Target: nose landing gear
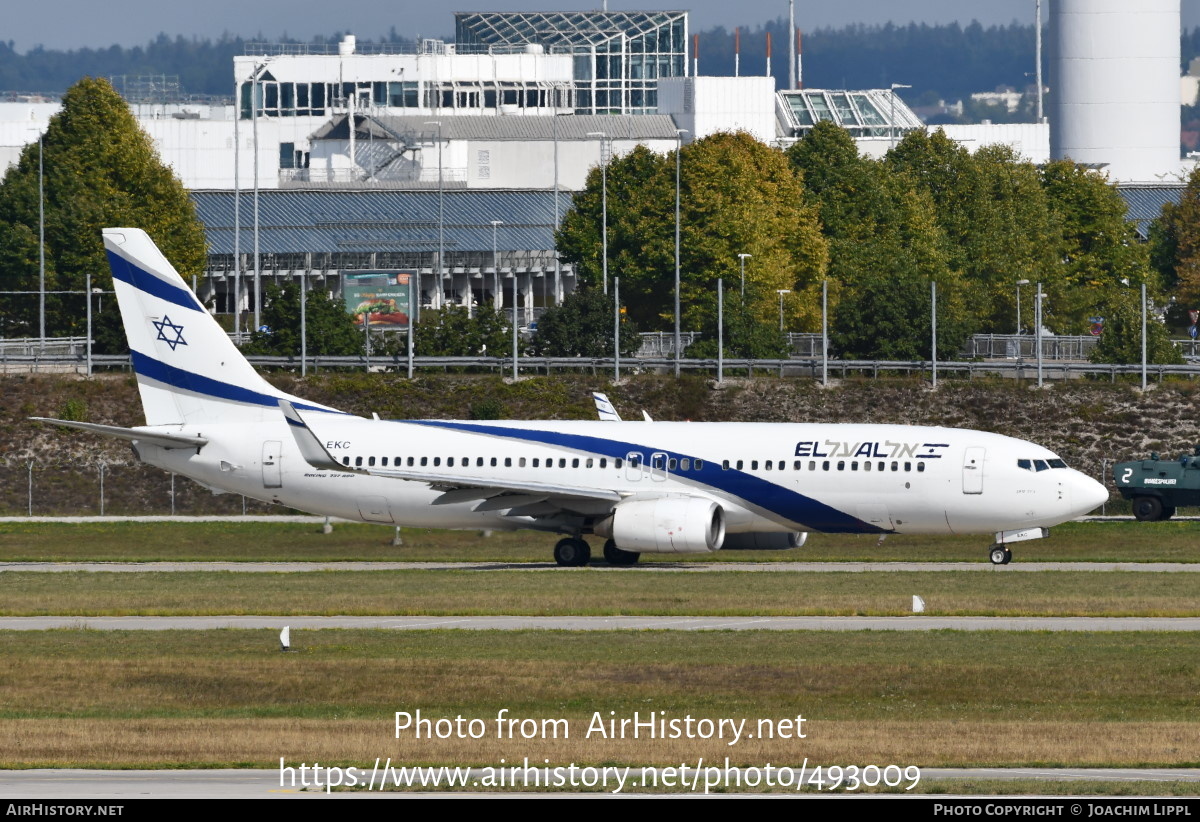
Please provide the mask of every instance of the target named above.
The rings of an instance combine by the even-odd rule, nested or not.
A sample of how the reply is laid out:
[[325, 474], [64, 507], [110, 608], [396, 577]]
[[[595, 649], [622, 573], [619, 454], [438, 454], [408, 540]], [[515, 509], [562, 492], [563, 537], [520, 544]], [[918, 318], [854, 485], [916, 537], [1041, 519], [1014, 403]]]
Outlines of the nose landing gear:
[[992, 546], [989, 550], [989, 558], [993, 565], [1007, 565], [1012, 559], [1012, 551], [1003, 545], [998, 544]]

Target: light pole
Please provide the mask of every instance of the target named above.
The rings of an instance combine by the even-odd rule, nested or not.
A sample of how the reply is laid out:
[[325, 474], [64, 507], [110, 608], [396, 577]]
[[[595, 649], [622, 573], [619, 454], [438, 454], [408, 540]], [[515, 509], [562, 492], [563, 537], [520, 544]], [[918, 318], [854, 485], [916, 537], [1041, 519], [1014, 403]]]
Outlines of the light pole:
[[1037, 284], [1037, 292], [1035, 308], [1035, 330], [1034, 328], [1036, 350], [1038, 383], [1038, 389], [1043, 388], [1043, 366], [1042, 327], [1043, 297], [1040, 280]]
[[901, 88], [908, 89], [913, 87], [907, 84], [893, 83], [890, 85], [891, 93], [889, 98], [890, 106], [889, 126], [890, 144], [890, 148], [894, 148], [895, 144], [895, 104], [896, 90]]
[[745, 262], [747, 258], [751, 258], [753, 255], [749, 253], [739, 253], [738, 255], [740, 263], [741, 285], [741, 295], [744, 299], [745, 291]]
[[45, 351], [46, 329], [46, 310], [45, 306], [46, 292], [45, 270], [44, 207], [44, 175], [43, 150], [44, 146], [43, 135], [39, 134], [39, 241], [39, 328], [40, 350]]
[[779, 296], [779, 326], [781, 335], [784, 331], [784, 295], [791, 293], [791, 290], [785, 289], [778, 289], [777, 293]]
[[601, 137], [600, 155], [602, 174], [602, 259], [603, 293], [608, 294], [607, 242], [607, 190], [606, 175], [607, 163], [606, 140], [607, 136], [605, 132], [589, 132], [587, 136], [597, 136]]
[[499, 308], [501, 292], [498, 262], [497, 232], [498, 226], [503, 224], [503, 221], [497, 220], [492, 220], [491, 223], [493, 230], [493, 264], [495, 287], [493, 294], [493, 303], [495, 308]]
[[261, 326], [261, 271], [260, 248], [259, 197], [259, 150], [257, 121], [258, 117], [258, 77], [261, 69], [268, 63], [264, 57], [263, 61], [255, 63], [252, 79], [252, 93], [251, 97], [252, 111], [253, 175], [253, 208], [254, 224], [253, 235], [254, 257], [254, 328], [256, 332]]
[[822, 285], [822, 386], [828, 386], [828, 337], [827, 314], [827, 280], [823, 280]]
[[931, 358], [932, 388], [937, 389], [937, 304], [936, 281], [931, 281]]
[[682, 134], [689, 131], [685, 129], [676, 129], [677, 137], [675, 188], [675, 234], [674, 267], [674, 374], [677, 379], [680, 375], [680, 276], [680, 160], [682, 144]]
[[424, 125], [436, 125], [438, 129], [438, 189], [439, 223], [439, 243], [438, 264], [435, 295], [435, 308], [440, 309], [443, 301], [442, 297], [444, 270], [444, 195], [442, 149], [442, 125], [440, 121], [426, 121]]
[[619, 382], [620, 374], [620, 309], [619, 286], [619, 277], [614, 277], [614, 383]]
[[719, 386], [723, 383], [723, 279], [718, 277], [718, 344], [717, 367], [717, 382]]
[[1016, 333], [1019, 337], [1021, 333], [1021, 305], [1020, 290], [1022, 285], [1027, 285], [1031, 282], [1027, 279], [1021, 279], [1016, 282], [1017, 305], [1016, 308], [1016, 320], [1017, 318]]
[[240, 140], [238, 124], [241, 118], [241, 93], [242, 81], [239, 76], [235, 82], [234, 155], [234, 182], [235, 186], [234, 207], [234, 297], [233, 301], [234, 321], [234, 339], [240, 345], [240, 298], [241, 272], [240, 249]]

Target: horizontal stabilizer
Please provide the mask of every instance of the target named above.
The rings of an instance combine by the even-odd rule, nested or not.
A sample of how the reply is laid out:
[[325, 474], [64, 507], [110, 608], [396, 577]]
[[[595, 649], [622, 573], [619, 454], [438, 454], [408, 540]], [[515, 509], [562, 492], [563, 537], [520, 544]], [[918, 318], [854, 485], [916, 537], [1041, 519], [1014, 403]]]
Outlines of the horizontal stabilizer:
[[127, 440], [132, 442], [153, 445], [166, 449], [199, 449], [208, 443], [208, 439], [198, 436], [189, 436], [159, 432], [146, 428], [129, 428], [91, 423], [38, 417], [30, 417], [31, 420], [48, 423]]

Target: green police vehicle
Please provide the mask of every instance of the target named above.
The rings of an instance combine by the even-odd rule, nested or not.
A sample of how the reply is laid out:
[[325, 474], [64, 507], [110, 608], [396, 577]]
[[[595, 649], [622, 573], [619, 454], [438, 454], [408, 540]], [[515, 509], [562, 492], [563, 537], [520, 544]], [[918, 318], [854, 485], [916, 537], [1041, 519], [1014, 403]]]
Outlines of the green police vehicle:
[[1200, 506], [1200, 446], [1196, 446], [1192, 455], [1183, 454], [1176, 460], [1164, 460], [1154, 451], [1147, 460], [1116, 463], [1114, 467], [1114, 479], [1116, 487], [1124, 498], [1131, 500], [1135, 518], [1140, 521], [1166, 520], [1175, 514], [1178, 506]]

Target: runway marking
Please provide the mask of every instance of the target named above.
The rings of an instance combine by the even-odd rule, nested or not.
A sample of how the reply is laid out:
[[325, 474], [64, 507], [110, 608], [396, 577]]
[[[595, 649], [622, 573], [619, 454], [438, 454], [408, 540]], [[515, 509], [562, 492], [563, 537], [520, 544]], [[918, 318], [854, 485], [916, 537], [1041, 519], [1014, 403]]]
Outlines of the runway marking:
[[[1054, 571], [1069, 572], [1200, 573], [1200, 563], [1072, 562], [1021, 562], [1004, 566], [994, 566], [987, 562], [652, 562], [641, 563], [634, 572], [668, 573], [713, 572], [868, 573], [881, 572], [976, 572], [1009, 573]], [[479, 561], [461, 562], [398, 562], [376, 561], [318, 562], [196, 562], [163, 561], [159, 562], [14, 562], [0, 563], [0, 572], [43, 572], [50, 573], [81, 572], [114, 573], [228, 572], [243, 573], [298, 573], [340, 571], [402, 571], [419, 570], [580, 572], [575, 569], [563, 569], [552, 563]], [[589, 569], [594, 572], [630, 573], [630, 569], [597, 564]]]
[[972, 631], [1010, 631], [1171, 632], [1200, 630], [1200, 617], [1161, 618], [1145, 617], [863, 617], [852, 616], [816, 617], [699, 617], [607, 616], [603, 617], [569, 616], [534, 617], [530, 616], [399, 617], [345, 616], [230, 616], [198, 617], [88, 617], [70, 616], [0, 617], [0, 630], [146, 630], [281, 629], [287, 625], [296, 630], [349, 629], [522, 631], [527, 630], [588, 631], [662, 630], [667, 631], [922, 631], [945, 630]]

